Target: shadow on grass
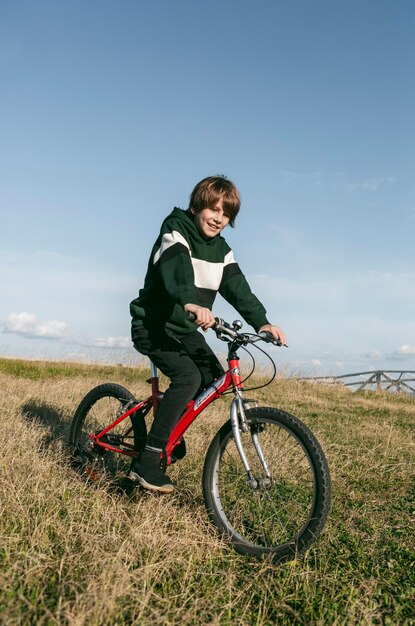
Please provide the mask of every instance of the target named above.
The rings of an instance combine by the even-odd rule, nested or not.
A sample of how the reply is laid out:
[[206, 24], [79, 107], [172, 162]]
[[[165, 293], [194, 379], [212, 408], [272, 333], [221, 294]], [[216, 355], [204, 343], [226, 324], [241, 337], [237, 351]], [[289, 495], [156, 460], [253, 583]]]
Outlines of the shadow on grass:
[[[47, 429], [42, 441], [41, 448], [46, 451], [54, 447], [64, 452], [65, 458], [80, 477], [87, 482], [94, 483], [114, 494], [131, 496], [136, 491], [136, 484], [125, 475], [116, 474], [108, 467], [101, 467], [99, 473], [85, 461], [75, 457], [69, 443], [69, 438], [72, 416], [68, 416], [59, 408], [47, 403], [36, 400], [30, 400], [23, 405], [21, 409], [23, 415], [29, 422], [38, 424]], [[104, 471], [106, 480], [100, 480]], [[94, 478], [96, 472], [98, 476]]]
[[[69, 415], [60, 408], [50, 404], [33, 399], [21, 406], [22, 413], [28, 422], [35, 423], [47, 429], [43, 438], [41, 446], [44, 451], [56, 448], [64, 452], [65, 458], [80, 477], [84, 480], [115, 495], [126, 496], [138, 496], [142, 495], [160, 497], [160, 494], [149, 493], [144, 491], [138, 484], [130, 480], [126, 474], [129, 468], [126, 463], [124, 474], [120, 473], [120, 468], [114, 467], [110, 461], [100, 467], [87, 465], [83, 461], [74, 457], [69, 441], [69, 435], [73, 415]], [[175, 492], [175, 499], [179, 506], [185, 506], [195, 510], [204, 503], [203, 497], [195, 496], [193, 488], [181, 486], [179, 481], [178, 488]], [[104, 473], [105, 479], [101, 480]], [[113, 454], [109, 458], [114, 459]], [[96, 474], [98, 478], [92, 478]]]
[[43, 441], [43, 447], [48, 448], [54, 445], [55, 441], [68, 445], [71, 418], [64, 414], [61, 409], [54, 407], [53, 405], [35, 400], [31, 400], [22, 405], [22, 414], [29, 422], [36, 423], [48, 429]]

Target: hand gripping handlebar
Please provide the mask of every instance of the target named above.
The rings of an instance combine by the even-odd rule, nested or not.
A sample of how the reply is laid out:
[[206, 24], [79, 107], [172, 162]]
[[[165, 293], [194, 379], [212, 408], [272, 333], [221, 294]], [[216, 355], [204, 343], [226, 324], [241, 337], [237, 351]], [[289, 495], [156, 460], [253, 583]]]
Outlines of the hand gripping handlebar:
[[[261, 339], [262, 340], [268, 343], [272, 343], [277, 346], [283, 346], [282, 342], [278, 339], [275, 339], [271, 333], [267, 331], [262, 331], [256, 335], [239, 333], [239, 329], [242, 327], [242, 323], [238, 320], [234, 321], [232, 326], [221, 318], [215, 317], [215, 323], [212, 327], [220, 339], [222, 334], [235, 339], [243, 340], [243, 343], [254, 343]], [[189, 311], [186, 314], [186, 319], [192, 322], [196, 321], [197, 317], [193, 312]]]

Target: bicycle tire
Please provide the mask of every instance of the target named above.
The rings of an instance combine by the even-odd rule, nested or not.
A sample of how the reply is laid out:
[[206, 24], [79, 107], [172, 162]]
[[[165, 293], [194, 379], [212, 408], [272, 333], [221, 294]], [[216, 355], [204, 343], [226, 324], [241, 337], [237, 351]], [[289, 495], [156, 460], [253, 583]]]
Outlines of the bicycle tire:
[[[244, 449], [256, 477], [262, 481], [262, 487], [255, 489], [249, 484], [247, 474], [235, 445], [230, 421], [226, 422], [212, 440], [205, 459], [203, 474], [203, 490], [206, 507], [211, 520], [221, 535], [230, 541], [239, 553], [259, 557], [269, 555], [272, 560], [278, 562], [295, 558], [306, 551], [319, 537], [329, 513], [331, 493], [330, 471], [325, 456], [315, 436], [298, 418], [279, 409], [259, 407], [245, 410], [250, 432], [241, 434]], [[257, 435], [273, 480], [267, 485], [266, 474], [255, 450], [252, 438], [253, 434]]]
[[[94, 445], [89, 437], [90, 433], [97, 433], [116, 420], [117, 417], [137, 403], [133, 394], [125, 388], [120, 385], [112, 383], [105, 383], [92, 389], [81, 401], [75, 412], [71, 426], [69, 440], [74, 464], [88, 473], [94, 480], [98, 477], [101, 470], [114, 475], [126, 471], [131, 460], [130, 456], [103, 449], [102, 447]], [[106, 442], [122, 449], [132, 450], [139, 452], [144, 448], [147, 432], [143, 413], [136, 412], [124, 420], [106, 435]]]

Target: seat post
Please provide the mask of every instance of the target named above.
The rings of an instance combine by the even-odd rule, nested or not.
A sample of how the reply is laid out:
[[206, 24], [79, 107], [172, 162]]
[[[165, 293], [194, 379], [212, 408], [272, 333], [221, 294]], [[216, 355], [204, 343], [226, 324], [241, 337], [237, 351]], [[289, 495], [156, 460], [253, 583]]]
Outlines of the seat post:
[[158, 379], [158, 370], [156, 366], [154, 365], [152, 361], [150, 361], [151, 377], [151, 379], [155, 378]]

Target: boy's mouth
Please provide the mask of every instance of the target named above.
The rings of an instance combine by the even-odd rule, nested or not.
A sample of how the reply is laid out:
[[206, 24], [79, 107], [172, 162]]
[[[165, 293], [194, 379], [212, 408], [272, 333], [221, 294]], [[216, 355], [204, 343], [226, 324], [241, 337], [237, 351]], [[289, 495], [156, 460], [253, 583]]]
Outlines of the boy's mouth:
[[215, 224], [209, 223], [208, 224], [208, 225], [211, 229], [216, 230], [217, 230], [221, 227], [220, 226]]

